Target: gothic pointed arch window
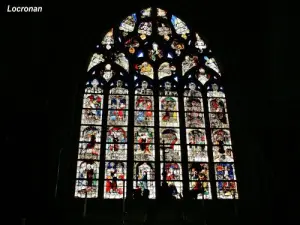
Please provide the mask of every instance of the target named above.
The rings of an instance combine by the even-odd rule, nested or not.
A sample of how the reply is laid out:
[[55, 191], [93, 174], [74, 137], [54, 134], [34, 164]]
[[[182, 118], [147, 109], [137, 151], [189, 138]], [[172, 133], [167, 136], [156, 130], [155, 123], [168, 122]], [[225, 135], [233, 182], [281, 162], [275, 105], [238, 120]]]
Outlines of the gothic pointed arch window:
[[87, 71], [88, 79], [83, 92], [83, 98], [75, 188], [75, 197], [86, 198], [121, 199], [131, 197], [134, 190], [142, 196], [147, 195], [151, 200], [160, 196], [161, 185], [169, 189], [173, 198], [178, 199], [188, 192], [194, 199], [237, 199], [238, 195], [234, 159], [234, 150], [232, 144], [225, 93], [221, 81], [221, 71], [211, 51], [203, 37], [192, 29], [185, 22], [169, 12], [162, 9], [149, 7], [126, 17], [118, 24], [107, 31], [96, 46], [90, 60]]

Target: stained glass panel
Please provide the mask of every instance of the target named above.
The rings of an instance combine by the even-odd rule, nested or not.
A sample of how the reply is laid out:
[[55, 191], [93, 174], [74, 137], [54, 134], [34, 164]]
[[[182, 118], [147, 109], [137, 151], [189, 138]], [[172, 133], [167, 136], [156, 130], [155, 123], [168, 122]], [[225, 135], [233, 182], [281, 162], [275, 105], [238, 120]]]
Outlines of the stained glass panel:
[[99, 160], [100, 156], [100, 144], [96, 143], [93, 139], [88, 143], [79, 143], [79, 146], [78, 159], [88, 159]]
[[221, 75], [220, 71], [216, 62], [214, 58], [209, 58], [206, 56], [204, 56], [205, 62], [206, 60], [205, 65], [209, 67], [219, 74], [220, 75]]
[[234, 160], [233, 156], [232, 147], [230, 146], [223, 146], [223, 148], [222, 148], [219, 146], [213, 146], [213, 152], [214, 162], [233, 162]]
[[82, 110], [82, 114], [81, 123], [84, 124], [88, 124], [101, 125], [102, 121], [101, 115], [101, 111], [99, 110], [84, 109]]
[[149, 63], [145, 62], [144, 62], [140, 65], [135, 65], [135, 69], [140, 71], [140, 74], [143, 75], [144, 75], [151, 78], [152, 80], [154, 77], [154, 73], [153, 68]]
[[172, 196], [176, 199], [180, 199], [182, 195], [183, 191], [183, 183], [180, 181], [167, 180], [167, 182], [166, 182], [168, 186], [171, 190], [172, 192]]
[[235, 180], [235, 173], [234, 164], [230, 163], [217, 163], [216, 162], [215, 167], [216, 180]]
[[[190, 189], [191, 192], [196, 195], [196, 199], [212, 199], [211, 189], [210, 182], [198, 180], [196, 180], [189, 183]], [[204, 193], [204, 198], [203, 196]], [[202, 193], [203, 191], [203, 195]]]
[[203, 145], [195, 145], [189, 144], [188, 147], [188, 161], [191, 162], [208, 162], [207, 146]]
[[155, 43], [155, 41], [152, 45], [152, 49], [148, 50], [148, 54], [149, 58], [153, 61], [157, 61], [155, 60], [160, 59], [163, 57], [163, 51], [160, 49], [159, 48], [158, 44]]
[[177, 162], [181, 161], [181, 149], [180, 145], [167, 144], [163, 146], [162, 144], [160, 147], [160, 160], [163, 161], [163, 148], [165, 151], [165, 161], [172, 162]]
[[89, 65], [87, 71], [88, 71], [93, 67], [99, 64], [100, 64], [100, 63], [105, 61], [103, 57], [103, 54], [100, 54], [94, 53], [92, 57]]
[[177, 17], [173, 15], [172, 14], [171, 21], [177, 34], [181, 34], [184, 39], [188, 38], [187, 37], [186, 34], [188, 34], [190, 32], [188, 28], [184, 22], [180, 19]]
[[159, 100], [159, 109], [163, 111], [178, 111], [178, 98], [176, 97], [169, 96], [167, 97], [160, 97]]
[[214, 145], [222, 146], [223, 145], [231, 145], [231, 141], [230, 134], [229, 130], [225, 129], [213, 129], [212, 132], [212, 140]]
[[111, 28], [111, 29], [104, 37], [101, 43], [104, 45], [106, 45], [106, 49], [107, 49], [109, 50], [114, 43], [113, 34], [113, 28]]
[[218, 113], [209, 113], [210, 127], [213, 128], [229, 128], [228, 117], [229, 116], [225, 113], [220, 112]]
[[151, 10], [152, 12], [151, 7], [149, 7], [149, 8], [141, 10], [141, 18], [144, 18], [152, 16], [151, 15]]
[[84, 197], [91, 198], [97, 198], [98, 196], [98, 181], [94, 182], [93, 181], [91, 185], [90, 186], [90, 182], [87, 180], [76, 180], [75, 191], [75, 197], [82, 198], [86, 198]]
[[[166, 175], [166, 180], [169, 181], [177, 181], [182, 180], [182, 170], [181, 163], [165, 163]], [[163, 173], [164, 163], [161, 163], [161, 174]], [[161, 175], [161, 179], [163, 180], [163, 175]]]
[[199, 34], [196, 33], [196, 38], [195, 47], [199, 49], [200, 53], [202, 53], [204, 49], [208, 48], [207, 47], [205, 43], [201, 38], [199, 35]]
[[226, 102], [224, 98], [209, 98], [208, 100], [208, 104], [209, 112], [221, 113], [225, 114], [225, 113], [227, 110]]
[[99, 126], [94, 126], [90, 125], [92, 126], [81, 126], [80, 133], [80, 141], [91, 142], [100, 142], [101, 134], [101, 127]]
[[196, 56], [191, 57], [189, 56], [185, 56], [185, 58], [183, 62], [182, 63], [182, 75], [185, 75], [186, 72], [197, 65], [198, 61], [198, 57]]
[[141, 34], [140, 37], [142, 40], [146, 39], [146, 36], [150, 36], [152, 33], [152, 23], [150, 22], [141, 22], [141, 23], [138, 28], [138, 33]]
[[129, 63], [127, 58], [126, 58], [124, 53], [118, 53], [120, 54], [116, 54], [115, 61], [115, 63], [119, 65], [124, 68], [128, 73], [129, 71]]
[[206, 139], [205, 130], [203, 129], [186, 129], [187, 139], [188, 144], [191, 145], [206, 145]]
[[172, 75], [172, 71], [176, 71], [176, 67], [174, 66], [169, 66], [171, 65], [167, 62], [165, 62], [161, 64], [158, 70], [158, 78], [161, 79], [165, 77], [170, 76]]
[[207, 74], [203, 68], [201, 68], [200, 68], [198, 73], [197, 71], [196, 77], [203, 85], [212, 77], [208, 74]]
[[137, 20], [136, 15], [135, 13], [129, 16], [121, 22], [121, 24], [119, 28], [121, 30], [125, 32], [124, 36], [126, 36], [128, 32], [132, 32], [134, 30], [136, 21]]
[[159, 8], [157, 8], [157, 16], [161, 17], [166, 18], [167, 11], [163, 10]]
[[[78, 161], [77, 162], [77, 174], [76, 178], [79, 179], [87, 179], [92, 184], [91, 180], [95, 182], [98, 178], [99, 180], [99, 162], [91, 160], [80, 160]], [[90, 186], [92, 186], [91, 184]]]
[[217, 183], [216, 181], [217, 189], [217, 197], [221, 199], [238, 199], [237, 184], [238, 183], [234, 182], [230, 181], [231, 182], [226, 182], [218, 181]]
[[126, 181], [124, 180], [110, 179], [112, 180], [105, 180], [104, 183], [104, 199], [121, 199], [126, 197]]
[[158, 29], [158, 33], [161, 37], [162, 35], [167, 42], [169, 40], [171, 35], [172, 35], [172, 31], [170, 27], [167, 25], [163, 23], [158, 22], [157, 29]]

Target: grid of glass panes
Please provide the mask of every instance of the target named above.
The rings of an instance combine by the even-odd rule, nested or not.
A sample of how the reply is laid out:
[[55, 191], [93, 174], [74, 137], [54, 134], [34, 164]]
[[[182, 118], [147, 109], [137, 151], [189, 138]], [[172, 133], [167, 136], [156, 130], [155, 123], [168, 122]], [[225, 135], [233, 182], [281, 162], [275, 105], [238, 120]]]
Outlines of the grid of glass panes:
[[191, 193], [198, 199], [212, 199], [209, 172], [208, 158], [207, 149], [207, 143], [205, 131], [205, 124], [203, 102], [202, 96], [200, 91], [200, 87], [197, 87], [195, 83], [188, 83], [188, 89], [184, 93], [185, 122], [186, 128], [187, 151], [188, 159], [189, 181], [189, 188]]
[[[165, 86], [164, 90], [160, 92], [159, 101], [159, 120], [160, 150], [161, 172], [161, 179], [163, 183], [165, 178], [168, 185], [172, 190], [173, 196], [178, 199], [182, 193], [183, 189], [182, 178], [182, 172], [180, 140], [179, 118], [178, 105], [178, 99], [177, 92], [171, 90], [171, 83], [165, 82], [164, 86]], [[165, 172], [165, 176], [164, 178], [163, 172]]]
[[134, 114], [134, 156], [133, 187], [137, 190], [139, 190], [142, 196], [149, 191], [149, 198], [153, 200], [156, 196], [155, 185], [155, 160], [154, 125], [154, 104], [153, 91], [148, 88], [148, 84], [145, 80], [140, 83], [142, 87], [138, 87], [135, 91]]
[[106, 136], [105, 168], [104, 195], [104, 199], [118, 199], [126, 197], [127, 162], [127, 141], [128, 109], [129, 101], [128, 94], [128, 90], [123, 87], [123, 82], [119, 79], [116, 84], [112, 83], [115, 87], [111, 88], [108, 99], [107, 129]]
[[103, 102], [103, 96], [102, 90], [99, 86], [99, 83], [96, 79], [91, 81], [87, 82], [83, 99], [83, 106], [81, 118], [80, 137], [78, 153], [77, 168], [75, 190], [75, 197], [84, 198], [98, 198], [99, 172], [100, 149], [101, 129], [102, 116]]
[[234, 160], [233, 156], [231, 138], [229, 129], [229, 125], [225, 95], [219, 88], [217, 84], [213, 84], [211, 89], [209, 86], [208, 97], [208, 102], [209, 116], [213, 148], [214, 169], [216, 178], [217, 197], [221, 199], [237, 199], [238, 197], [236, 178], [235, 171]]

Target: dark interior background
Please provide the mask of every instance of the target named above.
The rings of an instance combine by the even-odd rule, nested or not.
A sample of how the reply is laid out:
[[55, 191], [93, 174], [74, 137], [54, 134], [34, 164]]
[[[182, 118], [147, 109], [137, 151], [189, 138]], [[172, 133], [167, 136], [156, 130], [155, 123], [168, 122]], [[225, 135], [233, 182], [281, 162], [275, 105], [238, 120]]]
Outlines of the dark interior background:
[[[118, 23], [126, 16], [149, 6], [158, 6], [173, 13], [204, 36], [223, 70], [224, 88], [226, 92], [234, 146], [236, 150], [237, 163], [237, 174], [240, 184], [240, 193], [246, 218], [259, 224], [275, 224], [278, 219], [285, 220], [285, 224], [296, 224], [298, 201], [297, 170], [299, 142], [297, 128], [299, 124], [299, 85], [296, 80], [299, 75], [298, 64], [298, 45], [296, 32], [291, 33], [298, 23], [298, 17], [287, 1], [273, 1], [269, 3], [257, 1], [181, 1], [136, 3], [125, 1], [80, 1], [48, 2], [35, 0], [31, 2], [6, 3], [13, 5], [43, 5], [43, 13], [6, 13], [7, 5], [3, 4], [1, 11], [4, 32], [1, 41], [5, 50], [1, 66], [2, 105], [5, 145], [2, 150], [5, 170], [9, 180], [6, 193], [11, 197], [9, 204], [16, 218], [48, 216], [53, 202], [59, 149], [77, 140], [72, 140], [76, 119], [75, 111], [80, 106], [78, 89], [84, 78], [87, 65], [94, 45], [100, 43], [102, 35], [113, 25]], [[66, 153], [62, 166], [66, 171], [71, 162]]]

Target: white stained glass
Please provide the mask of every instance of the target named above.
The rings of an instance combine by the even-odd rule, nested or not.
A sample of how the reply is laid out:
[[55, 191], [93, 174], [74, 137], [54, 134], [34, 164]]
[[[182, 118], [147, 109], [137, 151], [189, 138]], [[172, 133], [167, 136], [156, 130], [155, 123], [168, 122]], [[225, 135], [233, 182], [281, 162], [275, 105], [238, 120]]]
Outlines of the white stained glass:
[[91, 186], [88, 185], [88, 181], [86, 180], [76, 180], [75, 191], [75, 197], [80, 198], [86, 198], [84, 197], [91, 198], [97, 198], [98, 196], [98, 180], [95, 180]]
[[199, 49], [202, 54], [203, 50], [207, 48], [206, 44], [205, 43], [201, 38], [199, 35], [199, 34], [196, 33], [196, 40], [195, 47]]
[[106, 45], [106, 48], [109, 50], [114, 43], [113, 34], [113, 28], [111, 28], [111, 29], [104, 37], [101, 43], [104, 45]]
[[96, 65], [100, 64], [100, 63], [105, 61], [103, 57], [103, 54], [100, 54], [94, 53], [89, 64], [87, 71], [88, 71], [93, 67]]
[[157, 8], [157, 16], [161, 17], [166, 18], [167, 11], [163, 10], [159, 8]]
[[167, 62], [165, 62], [161, 64], [158, 70], [158, 75], [159, 79], [161, 79], [165, 77], [170, 76], [172, 75], [172, 71], [175, 71], [176, 70], [175, 66], [169, 66], [171, 65]]
[[182, 34], [182, 35], [186, 34], [190, 32], [188, 28], [184, 22], [180, 19], [173, 15], [172, 16], [171, 21], [174, 27], [177, 34]]
[[149, 36], [151, 35], [152, 31], [152, 23], [150, 22], [141, 22], [140, 26], [139, 24], [138, 32], [139, 34], [143, 34]]
[[128, 73], [129, 70], [129, 63], [127, 58], [126, 58], [124, 53], [120, 53], [116, 55], [115, 63], [119, 65], [124, 68]]
[[204, 56], [205, 61], [206, 61], [205, 65], [209, 67], [219, 74], [220, 75], [221, 75], [220, 71], [216, 62], [214, 58], [209, 58], [206, 56]]
[[149, 8], [141, 10], [141, 17], [143, 18], [152, 16], [151, 15], [151, 7], [149, 7]]
[[234, 162], [233, 154], [231, 146], [223, 146], [223, 148], [219, 146], [213, 146], [213, 154], [214, 162]]
[[188, 161], [191, 162], [208, 162], [207, 146], [203, 145], [196, 145], [188, 144]]
[[121, 30], [122, 30], [127, 33], [128, 32], [132, 32], [134, 30], [136, 21], [136, 14], [133, 14], [127, 17], [127, 18], [123, 20], [119, 28]]
[[197, 65], [198, 57], [196, 56], [192, 57], [188, 56], [185, 56], [185, 60], [182, 63], [182, 75], [185, 75], [186, 72], [192, 68]]
[[204, 129], [186, 129], [187, 140], [187, 144], [192, 145], [206, 145], [207, 143], [205, 131]]

